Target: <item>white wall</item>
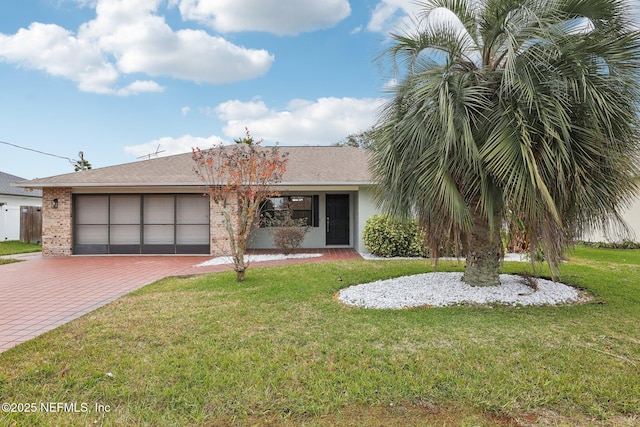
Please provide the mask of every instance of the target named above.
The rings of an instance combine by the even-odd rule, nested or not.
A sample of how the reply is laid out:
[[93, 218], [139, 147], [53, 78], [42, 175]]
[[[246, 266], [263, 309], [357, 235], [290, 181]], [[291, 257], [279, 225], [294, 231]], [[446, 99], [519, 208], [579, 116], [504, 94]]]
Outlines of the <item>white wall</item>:
[[583, 238], [583, 240], [594, 242], [620, 242], [625, 239], [629, 239], [640, 243], [640, 194], [628, 209], [623, 212], [623, 219], [633, 231], [634, 235], [629, 236], [620, 234], [609, 235], [605, 235], [600, 231], [594, 231], [586, 234]]
[[20, 240], [20, 206], [15, 206], [4, 205], [0, 207], [0, 241], [16, 240]]
[[358, 194], [358, 207], [357, 216], [358, 226], [357, 224], [358, 232], [358, 239], [356, 243], [355, 249], [362, 253], [368, 253], [369, 251], [365, 248], [363, 237], [366, 221], [373, 215], [380, 213], [374, 201], [374, 192], [372, 187], [362, 187]]

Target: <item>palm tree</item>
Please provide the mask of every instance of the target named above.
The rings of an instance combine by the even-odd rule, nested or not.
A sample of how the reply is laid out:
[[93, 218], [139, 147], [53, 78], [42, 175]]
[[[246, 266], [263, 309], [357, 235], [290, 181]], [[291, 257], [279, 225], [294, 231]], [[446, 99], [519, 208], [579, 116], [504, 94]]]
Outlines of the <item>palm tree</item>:
[[638, 175], [640, 128], [638, 109], [640, 98], [640, 34], [634, 27], [624, 0], [430, 0], [420, 4], [420, 14], [414, 18], [415, 28], [402, 34], [392, 34], [392, 43], [380, 57], [381, 65], [392, 65], [397, 81], [377, 123], [371, 168], [379, 180], [379, 202], [397, 215], [417, 215], [428, 236], [427, 243], [436, 256], [444, 242], [454, 242], [466, 251], [465, 281], [474, 286], [497, 285], [502, 252], [501, 231], [510, 219], [522, 225], [532, 253], [541, 248], [556, 277], [563, 252], [585, 230], [595, 228], [608, 229], [621, 223], [620, 213], [638, 191], [633, 178]]

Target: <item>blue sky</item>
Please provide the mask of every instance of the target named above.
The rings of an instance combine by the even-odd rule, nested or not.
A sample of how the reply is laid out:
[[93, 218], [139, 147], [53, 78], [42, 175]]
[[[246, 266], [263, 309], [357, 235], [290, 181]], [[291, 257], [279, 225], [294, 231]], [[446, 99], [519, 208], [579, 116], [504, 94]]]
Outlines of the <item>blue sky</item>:
[[[79, 150], [95, 168], [128, 162], [155, 151], [159, 144], [164, 155], [188, 151], [194, 146], [205, 148], [243, 136], [246, 125], [256, 138], [283, 145], [329, 145], [374, 124], [386, 77], [373, 63], [383, 47], [389, 31], [415, 7], [410, 0], [144, 0], [21, 0], [1, 3], [0, 20], [0, 141], [78, 160]], [[0, 144], [0, 171], [31, 179], [74, 171], [70, 161]]]
[[[0, 171], [30, 179], [74, 171], [67, 158], [76, 160], [80, 150], [95, 168], [128, 162], [160, 149], [164, 155], [190, 151], [191, 147], [205, 148], [243, 136], [245, 127], [268, 144], [295, 145], [331, 145], [372, 125], [390, 79], [373, 64], [375, 57], [383, 50], [390, 31], [408, 26], [408, 16], [418, 10], [413, 0], [19, 0], [0, 3], [0, 141], [61, 156], [52, 157], [0, 143]], [[640, 0], [627, 0], [633, 13], [640, 16]]]

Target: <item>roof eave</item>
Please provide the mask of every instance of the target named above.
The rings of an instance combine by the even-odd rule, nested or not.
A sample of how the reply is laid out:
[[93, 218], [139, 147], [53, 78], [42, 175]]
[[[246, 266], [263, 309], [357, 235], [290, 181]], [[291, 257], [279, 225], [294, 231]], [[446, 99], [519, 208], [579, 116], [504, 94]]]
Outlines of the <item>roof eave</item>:
[[[48, 188], [68, 187], [81, 188], [99, 188], [122, 187], [200, 187], [205, 185], [192, 182], [139, 182], [117, 183], [81, 183], [75, 182], [35, 183], [25, 182], [22, 183], [11, 184], [16, 187], [37, 189]], [[277, 186], [316, 186], [320, 187], [327, 186], [369, 186], [374, 185], [373, 181], [350, 181], [328, 182], [282, 182], [274, 185]]]

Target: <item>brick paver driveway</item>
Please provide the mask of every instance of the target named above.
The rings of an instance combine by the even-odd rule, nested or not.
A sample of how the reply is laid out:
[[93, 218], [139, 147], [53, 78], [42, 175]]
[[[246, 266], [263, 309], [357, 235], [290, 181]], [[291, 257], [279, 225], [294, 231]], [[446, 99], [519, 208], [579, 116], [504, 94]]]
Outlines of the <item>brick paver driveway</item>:
[[[205, 267], [194, 267], [211, 257], [197, 256], [83, 256], [44, 258], [39, 254], [22, 256], [11, 256], [15, 258], [24, 258], [25, 262], [0, 265], [0, 352], [64, 324], [143, 286], [168, 276], [197, 274], [231, 269], [229, 265]], [[360, 258], [358, 253], [350, 249], [324, 250], [322, 257], [296, 261], [278, 261], [254, 264], [259, 265], [269, 265], [296, 262], [313, 262]]]

